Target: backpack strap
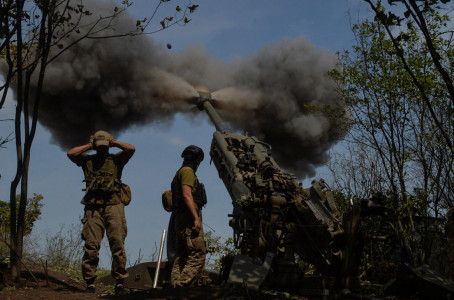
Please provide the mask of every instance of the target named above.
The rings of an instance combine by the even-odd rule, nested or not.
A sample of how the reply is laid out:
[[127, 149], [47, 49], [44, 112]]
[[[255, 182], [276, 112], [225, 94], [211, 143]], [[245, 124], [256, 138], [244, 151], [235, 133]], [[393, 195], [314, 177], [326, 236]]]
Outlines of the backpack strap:
[[[93, 171], [93, 163], [91, 159], [87, 161], [86, 166], [86, 170], [84, 176], [85, 177], [83, 181], [84, 182], [88, 182], [89, 178], [91, 175]], [[94, 180], [92, 180], [88, 186], [81, 190], [85, 191], [85, 196], [88, 192], [92, 187], [94, 183]]]
[[171, 192], [172, 198], [172, 211], [175, 211], [182, 206], [182, 195], [181, 184], [177, 176], [180, 171], [182, 167], [180, 167], [176, 173], [171, 183], [171, 188], [172, 194]]

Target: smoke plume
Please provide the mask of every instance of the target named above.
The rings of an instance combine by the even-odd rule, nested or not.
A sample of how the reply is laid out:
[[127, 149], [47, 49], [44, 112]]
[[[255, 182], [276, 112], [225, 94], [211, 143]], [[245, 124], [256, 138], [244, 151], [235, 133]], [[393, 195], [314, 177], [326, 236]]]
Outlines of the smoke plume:
[[[213, 58], [199, 45], [178, 53], [173, 53], [154, 43], [151, 38], [144, 36], [100, 39], [84, 39], [48, 65], [45, 81], [45, 90], [40, 112], [40, 123], [50, 130], [56, 143], [65, 150], [87, 142], [90, 134], [98, 130], [106, 130], [115, 135], [133, 126], [142, 126], [172, 122], [176, 113], [194, 113], [193, 105], [185, 101], [199, 95], [193, 86], [204, 85], [210, 90], [218, 106], [221, 117], [230, 122], [233, 128], [256, 136], [273, 146], [273, 154], [281, 167], [300, 176], [313, 176], [315, 167], [322, 165], [327, 159], [326, 151], [345, 133], [339, 119], [329, 118], [321, 111], [316, 111], [315, 107], [340, 106], [333, 82], [327, 76], [327, 71], [335, 67], [337, 58], [328, 51], [317, 49], [306, 38], [286, 39], [276, 45], [262, 47], [254, 56], [237, 59], [229, 63]], [[116, 21], [111, 30], [133, 28], [136, 22], [126, 15]], [[112, 11], [112, 4], [92, 2], [90, 9], [97, 11], [92, 16], [98, 16]], [[206, 113], [197, 112], [202, 119]]]

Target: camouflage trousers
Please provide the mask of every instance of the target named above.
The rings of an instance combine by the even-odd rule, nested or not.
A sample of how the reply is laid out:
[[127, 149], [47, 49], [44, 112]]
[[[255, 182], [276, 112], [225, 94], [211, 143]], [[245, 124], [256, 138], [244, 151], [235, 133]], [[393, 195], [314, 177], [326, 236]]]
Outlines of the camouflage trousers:
[[175, 258], [171, 272], [171, 283], [173, 287], [178, 287], [191, 285], [197, 278], [203, 270], [205, 262], [206, 252], [206, 248], [204, 238], [203, 227], [198, 234], [193, 233], [192, 229], [194, 222], [192, 215], [188, 212], [175, 213], [174, 226], [176, 237], [176, 241]]
[[99, 251], [105, 231], [108, 239], [112, 257], [111, 275], [117, 282], [121, 282], [128, 277], [128, 273], [126, 269], [126, 255], [124, 247], [124, 243], [127, 231], [126, 221], [123, 204], [113, 204], [115, 205], [95, 206], [86, 206], [84, 217], [82, 220], [83, 225], [82, 234], [82, 238], [85, 242], [84, 248], [84, 254], [82, 260], [82, 274], [85, 281], [89, 284], [93, 283], [97, 277], [96, 272], [99, 261]]

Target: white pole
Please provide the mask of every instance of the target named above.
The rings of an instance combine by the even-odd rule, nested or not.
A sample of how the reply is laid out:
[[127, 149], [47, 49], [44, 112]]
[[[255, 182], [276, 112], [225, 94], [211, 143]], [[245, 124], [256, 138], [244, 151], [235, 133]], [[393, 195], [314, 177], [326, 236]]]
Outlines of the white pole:
[[160, 248], [159, 255], [156, 268], [153, 284], [153, 289], [156, 289], [157, 285], [158, 278], [159, 274], [163, 251], [166, 235], [166, 230], [164, 229], [163, 231]]

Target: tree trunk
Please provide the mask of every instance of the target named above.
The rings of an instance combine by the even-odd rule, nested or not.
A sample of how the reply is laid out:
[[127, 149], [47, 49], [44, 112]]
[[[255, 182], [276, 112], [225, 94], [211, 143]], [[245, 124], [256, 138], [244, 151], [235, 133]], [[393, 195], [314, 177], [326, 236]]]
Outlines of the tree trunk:
[[[23, 59], [22, 52], [23, 48], [22, 37], [22, 26], [17, 26], [17, 35], [16, 33], [17, 41], [17, 101], [15, 121], [16, 154], [17, 158], [17, 164], [16, 175], [11, 184], [10, 195], [11, 223], [10, 228], [11, 233], [10, 242], [11, 249], [10, 252], [11, 276], [14, 281], [18, 281], [21, 270], [21, 265], [20, 261], [22, 253], [18, 251], [19, 237], [18, 238], [17, 228], [16, 195], [17, 187], [22, 178], [23, 172], [22, 140], [21, 137], [21, 116], [23, 109], [24, 100], [23, 93]], [[21, 24], [24, 1], [22, 0], [17, 0], [16, 3], [17, 9], [16, 20], [17, 24]], [[20, 245], [20, 249], [22, 249], [22, 245]]]

